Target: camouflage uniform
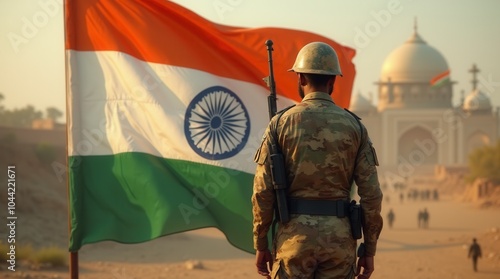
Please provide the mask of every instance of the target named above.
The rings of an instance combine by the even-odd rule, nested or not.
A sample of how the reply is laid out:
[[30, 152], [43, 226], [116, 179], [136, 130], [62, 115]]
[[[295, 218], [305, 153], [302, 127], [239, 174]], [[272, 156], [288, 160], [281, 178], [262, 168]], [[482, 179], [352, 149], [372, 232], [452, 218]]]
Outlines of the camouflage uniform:
[[[358, 191], [364, 211], [364, 240], [368, 257], [375, 255], [377, 239], [382, 228], [382, 218], [380, 214], [382, 197], [376, 170], [377, 159], [365, 127], [362, 134], [357, 120], [346, 111], [335, 105], [328, 94], [320, 92], [308, 93], [299, 104], [283, 113], [277, 126], [278, 141], [285, 157], [289, 197], [306, 199], [349, 200], [351, 187], [350, 182], [352, 176], [358, 187]], [[335, 216], [318, 216], [293, 214], [287, 224], [280, 224], [275, 236], [275, 259], [272, 272], [272, 278], [354, 278], [356, 240], [352, 238], [348, 218], [339, 218]], [[260, 250], [268, 248], [267, 234], [273, 220], [275, 197], [270, 170], [269, 148], [270, 144], [270, 127], [274, 127], [278, 117], [274, 117], [266, 130], [262, 143], [255, 156], [256, 169], [252, 199], [254, 220], [253, 224], [254, 248]]]

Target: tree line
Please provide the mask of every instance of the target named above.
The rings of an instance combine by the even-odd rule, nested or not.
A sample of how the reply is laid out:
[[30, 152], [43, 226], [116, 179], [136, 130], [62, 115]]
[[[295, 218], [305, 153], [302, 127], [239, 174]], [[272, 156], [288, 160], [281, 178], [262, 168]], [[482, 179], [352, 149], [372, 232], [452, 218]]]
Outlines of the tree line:
[[470, 153], [469, 158], [469, 175], [466, 179], [470, 182], [474, 181], [477, 178], [485, 178], [495, 183], [496, 184], [500, 184], [500, 141], [499, 139], [495, 145], [487, 145], [476, 149]]
[[48, 107], [45, 112], [45, 114], [31, 105], [26, 105], [28, 106], [22, 108], [6, 109], [3, 104], [3, 100], [5, 100], [4, 94], [0, 93], [0, 126], [7, 126], [22, 127], [31, 128], [33, 120], [38, 119], [45, 117], [51, 119], [55, 122], [63, 116], [63, 112], [58, 109], [54, 107]]

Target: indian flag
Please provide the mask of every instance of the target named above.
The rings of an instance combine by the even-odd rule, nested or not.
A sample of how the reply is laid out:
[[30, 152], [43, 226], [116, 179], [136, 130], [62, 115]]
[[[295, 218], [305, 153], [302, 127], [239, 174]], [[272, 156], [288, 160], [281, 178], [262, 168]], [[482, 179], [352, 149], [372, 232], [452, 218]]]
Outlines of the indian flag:
[[445, 71], [439, 74], [432, 78], [430, 82], [431, 86], [436, 87], [443, 85], [446, 82], [450, 80], [450, 71], [448, 70]]
[[325, 41], [337, 50], [344, 75], [335, 86], [334, 99], [339, 106], [348, 107], [355, 71], [352, 61], [355, 51], [319, 35], [295, 30], [272, 28], [245, 29], [215, 24], [174, 3], [162, 0], [126, 1], [98, 0], [66, 1], [65, 17], [67, 77], [68, 150], [70, 217], [70, 251], [77, 251], [85, 244], [106, 240], [128, 243], [144, 242], [165, 235], [206, 227], [215, 227], [221, 230], [232, 245], [253, 253], [251, 198], [254, 169], [253, 154], [259, 146], [262, 134], [269, 120], [267, 106], [268, 89], [262, 79], [268, 74], [266, 39], [274, 40], [274, 66], [278, 95], [278, 107], [283, 108], [298, 101], [296, 75], [285, 71], [291, 67], [300, 48], [311, 41]]

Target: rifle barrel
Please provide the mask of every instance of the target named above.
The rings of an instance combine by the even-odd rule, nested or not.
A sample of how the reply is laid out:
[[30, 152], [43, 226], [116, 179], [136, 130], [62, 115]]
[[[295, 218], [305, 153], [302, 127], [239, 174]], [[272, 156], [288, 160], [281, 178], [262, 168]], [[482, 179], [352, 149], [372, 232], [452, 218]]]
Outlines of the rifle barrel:
[[270, 119], [275, 115], [277, 110], [276, 97], [276, 89], [274, 77], [273, 64], [272, 54], [273, 48], [273, 41], [271, 40], [266, 40], [265, 44], [267, 48], [268, 55], [269, 75], [267, 79], [267, 83], [269, 88], [270, 88], [270, 96], [269, 94], [268, 99], [269, 115]]

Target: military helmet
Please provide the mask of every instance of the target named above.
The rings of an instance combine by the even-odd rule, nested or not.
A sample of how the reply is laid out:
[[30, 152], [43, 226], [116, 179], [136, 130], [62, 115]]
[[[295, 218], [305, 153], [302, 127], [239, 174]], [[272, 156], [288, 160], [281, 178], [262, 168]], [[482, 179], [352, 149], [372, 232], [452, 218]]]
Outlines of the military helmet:
[[292, 68], [287, 71], [293, 71], [299, 73], [319, 74], [326, 75], [342, 75], [338, 57], [334, 49], [329, 45], [325, 43], [321, 42], [313, 42], [306, 45], [301, 49], [297, 55], [295, 62]]

